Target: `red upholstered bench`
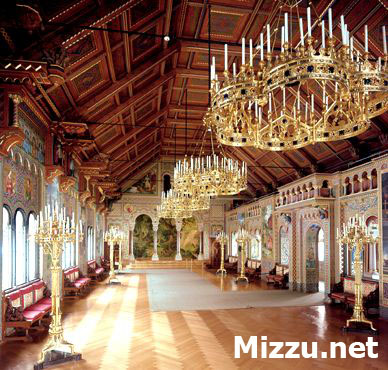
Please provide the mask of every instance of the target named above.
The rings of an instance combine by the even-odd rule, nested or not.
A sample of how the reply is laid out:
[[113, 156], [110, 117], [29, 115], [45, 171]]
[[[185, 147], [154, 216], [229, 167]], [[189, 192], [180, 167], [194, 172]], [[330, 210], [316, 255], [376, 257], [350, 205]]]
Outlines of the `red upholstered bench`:
[[[3, 311], [2, 315], [3, 323], [3, 338], [10, 340], [31, 340], [29, 334], [29, 330], [43, 329], [42, 323], [43, 319], [49, 319], [48, 315], [52, 307], [50, 295], [43, 280], [41, 280], [25, 284], [19, 288], [3, 293]], [[9, 335], [12, 330], [14, 328], [14, 335]]]
[[86, 291], [89, 286], [91, 279], [87, 277], [82, 276], [81, 271], [80, 273], [79, 267], [73, 267], [63, 271], [63, 283], [64, 295], [63, 293], [64, 298], [74, 299], [80, 297], [82, 293]]
[[226, 262], [224, 263], [224, 267], [227, 271], [235, 273], [236, 272], [237, 272], [238, 257], [236, 256], [229, 256], [228, 258], [228, 262]]
[[95, 260], [91, 260], [89, 261], [88, 262], [88, 277], [96, 281], [98, 280], [102, 280], [104, 277], [105, 272], [104, 267], [100, 267]]
[[289, 267], [286, 265], [276, 264], [274, 268], [268, 273], [267, 278], [267, 284], [274, 283], [274, 285], [280, 287], [284, 288], [287, 286], [289, 279]]
[[246, 268], [245, 270], [247, 275], [252, 279], [260, 279], [261, 277], [261, 261], [259, 260], [248, 259], [246, 263]]
[[[332, 302], [333, 303], [337, 301], [344, 304], [347, 308], [354, 305], [355, 301], [354, 286], [354, 279], [351, 277], [346, 277], [341, 281], [334, 285], [332, 291], [328, 294]], [[379, 283], [376, 281], [364, 280], [363, 278], [362, 283], [362, 289], [363, 303], [364, 307], [367, 311], [371, 308], [379, 308]]]

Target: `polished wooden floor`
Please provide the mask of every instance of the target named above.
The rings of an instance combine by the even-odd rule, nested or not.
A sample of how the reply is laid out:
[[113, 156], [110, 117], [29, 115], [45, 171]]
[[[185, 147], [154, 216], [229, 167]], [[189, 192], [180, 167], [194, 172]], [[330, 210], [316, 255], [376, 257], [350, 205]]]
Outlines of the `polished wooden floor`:
[[[121, 286], [107, 286], [99, 283], [87, 297], [77, 301], [65, 304], [64, 313], [65, 338], [75, 344], [77, 350], [82, 352], [83, 361], [55, 367], [59, 369], [202, 369], [337, 369], [346, 368], [354, 370], [361, 369], [388, 369], [388, 322], [380, 319], [375, 321], [382, 334], [375, 338], [379, 343], [378, 352], [380, 357], [376, 359], [253, 359], [242, 353], [242, 359], [234, 359], [234, 335], [241, 335], [245, 339], [252, 335], [259, 336], [266, 335], [269, 341], [318, 341], [319, 352], [329, 351], [329, 341], [342, 341], [348, 344], [357, 341], [366, 342], [367, 334], [342, 334], [340, 329], [349, 314], [344, 313], [342, 309], [328, 306], [243, 309], [204, 311], [167, 312], [151, 312], [149, 307], [146, 276], [142, 274], [120, 275]], [[34, 343], [5, 343], [0, 346], [0, 369], [31, 369], [47, 337], [43, 335], [35, 338]], [[258, 285], [251, 285], [247, 288], [236, 287], [229, 276], [224, 280], [223, 289], [263, 289]], [[221, 283], [213, 275], [197, 271], [205, 278], [211, 279], [213, 283]]]

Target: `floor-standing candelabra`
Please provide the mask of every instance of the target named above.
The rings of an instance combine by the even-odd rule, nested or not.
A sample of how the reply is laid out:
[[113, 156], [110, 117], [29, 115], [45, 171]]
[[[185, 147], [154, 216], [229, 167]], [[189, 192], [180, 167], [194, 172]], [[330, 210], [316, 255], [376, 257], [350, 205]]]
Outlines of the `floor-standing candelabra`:
[[106, 232], [104, 236], [104, 240], [110, 245], [110, 268], [109, 279], [108, 284], [121, 284], [119, 280], [117, 278], [115, 273], [114, 262], [114, 245], [121, 242], [122, 238], [121, 233], [117, 228], [111, 228]]
[[[357, 329], [362, 330], [364, 326], [369, 326], [368, 330], [373, 333], [377, 333], [377, 330], [373, 327], [373, 323], [365, 318], [363, 305], [362, 284], [362, 273], [363, 269], [362, 252], [365, 244], [377, 242], [377, 238], [373, 237], [366, 225], [364, 217], [357, 215], [355, 217], [351, 217], [347, 224], [343, 224], [342, 234], [340, 234], [337, 228], [338, 240], [340, 244], [345, 244], [350, 250], [354, 250], [354, 260], [355, 282], [354, 286], [355, 292], [355, 303], [352, 317], [346, 321], [346, 326], [342, 329], [346, 330], [344, 331]], [[353, 329], [351, 326], [352, 322], [354, 325]]]
[[224, 252], [225, 246], [227, 246], [228, 239], [226, 234], [224, 232], [220, 232], [222, 233], [219, 233], [216, 239], [220, 244], [221, 248], [221, 258], [220, 267], [217, 271], [216, 274], [220, 273], [221, 274], [227, 274], [227, 272], [224, 267]]
[[122, 259], [122, 248], [124, 242], [125, 244], [128, 240], [128, 238], [123, 235], [125, 234], [121, 232], [120, 234], [119, 241], [119, 270], [120, 272], [123, 268]]
[[242, 246], [241, 247], [241, 265], [240, 274], [235, 281], [239, 282], [241, 281], [250, 283], [248, 279], [245, 275], [245, 255], [247, 250], [247, 246], [249, 246], [251, 240], [251, 236], [249, 234], [245, 229], [241, 227], [238, 232], [237, 237], [237, 243]]
[[45, 212], [38, 217], [38, 227], [35, 236], [36, 242], [43, 248], [43, 252], [51, 257], [51, 282], [52, 288], [51, 297], [52, 301], [51, 316], [51, 321], [49, 329], [49, 340], [42, 350], [40, 359], [33, 369], [41, 369], [51, 364], [68, 361], [81, 360], [81, 354], [75, 353], [73, 344], [66, 342], [63, 336], [62, 318], [60, 296], [60, 289], [62, 269], [61, 265], [63, 246], [67, 243], [74, 243], [76, 239], [76, 233], [74, 219], [74, 214], [71, 225], [69, 218], [65, 219], [65, 210], [62, 208], [61, 212], [56, 205], [52, 213], [51, 207], [46, 206]]

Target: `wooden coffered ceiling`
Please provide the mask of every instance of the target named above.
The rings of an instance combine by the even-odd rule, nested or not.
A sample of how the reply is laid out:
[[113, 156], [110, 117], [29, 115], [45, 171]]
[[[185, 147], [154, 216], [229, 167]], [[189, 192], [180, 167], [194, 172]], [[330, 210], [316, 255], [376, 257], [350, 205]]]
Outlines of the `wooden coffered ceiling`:
[[[174, 161], [175, 155], [179, 158], [186, 154], [197, 153], [202, 142], [205, 153], [211, 152], [210, 133], [203, 128], [202, 119], [208, 104], [208, 13], [207, 0], [148, 0], [116, 1], [112, 0], [50, 1], [40, 1], [39, 11], [44, 28], [30, 33], [10, 27], [8, 33], [14, 44], [14, 50], [1, 39], [3, 57], [16, 57], [31, 60], [47, 60], [52, 63], [64, 63], [64, 83], [48, 86], [36, 81], [35, 98], [56, 124], [67, 126], [65, 122], [80, 123], [88, 128], [82, 137], [73, 136], [74, 148], [84, 163], [101, 158], [108, 159], [111, 177], [124, 192], [152, 162], [159, 161]], [[388, 141], [388, 113], [374, 119], [372, 127], [365, 133], [354, 139], [311, 145], [303, 149], [287, 152], [266, 152], [251, 148], [223, 148], [230, 157], [247, 161], [249, 168], [249, 189], [252, 194], [264, 194], [283, 184], [315, 171], [332, 171], [344, 168], [350, 163], [386, 149]], [[211, 0], [211, 53], [218, 58], [218, 69], [222, 68], [223, 42], [230, 43], [230, 52], [239, 64], [239, 42], [242, 37], [257, 39], [268, 19], [275, 0]], [[359, 45], [363, 38], [363, 25], [369, 23], [370, 47], [375, 57], [382, 56], [381, 26], [387, 22], [387, 11], [380, 0], [316, 0], [311, 2], [319, 15], [332, 3], [336, 36], [341, 32], [338, 28], [339, 16], [343, 14]], [[188, 130], [185, 129], [185, 108], [186, 90], [188, 105]], [[305, 12], [307, 1], [301, 0], [301, 13]], [[171, 41], [165, 41], [162, 35], [169, 35]], [[81, 145], [77, 146], [77, 140], [86, 138]], [[215, 142], [215, 150], [220, 150]]]

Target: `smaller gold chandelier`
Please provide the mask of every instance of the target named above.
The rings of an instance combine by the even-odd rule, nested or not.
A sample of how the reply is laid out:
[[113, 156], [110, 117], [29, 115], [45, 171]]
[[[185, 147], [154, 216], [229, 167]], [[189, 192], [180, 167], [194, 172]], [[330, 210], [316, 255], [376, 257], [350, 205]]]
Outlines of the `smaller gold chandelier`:
[[188, 218], [192, 217], [192, 210], [188, 206], [187, 199], [177, 193], [172, 189], [167, 192], [162, 192], [161, 204], [157, 208], [157, 213], [160, 218], [174, 218], [172, 219], [181, 218]]
[[210, 197], [214, 197], [220, 195], [232, 195], [237, 194], [246, 189], [247, 185], [247, 167], [244, 161], [240, 166], [239, 162], [225, 157], [214, 154], [210, 156], [190, 158], [190, 162], [186, 157], [183, 161], [178, 162], [174, 170], [174, 188], [178, 193], [190, 195], [202, 194]]

